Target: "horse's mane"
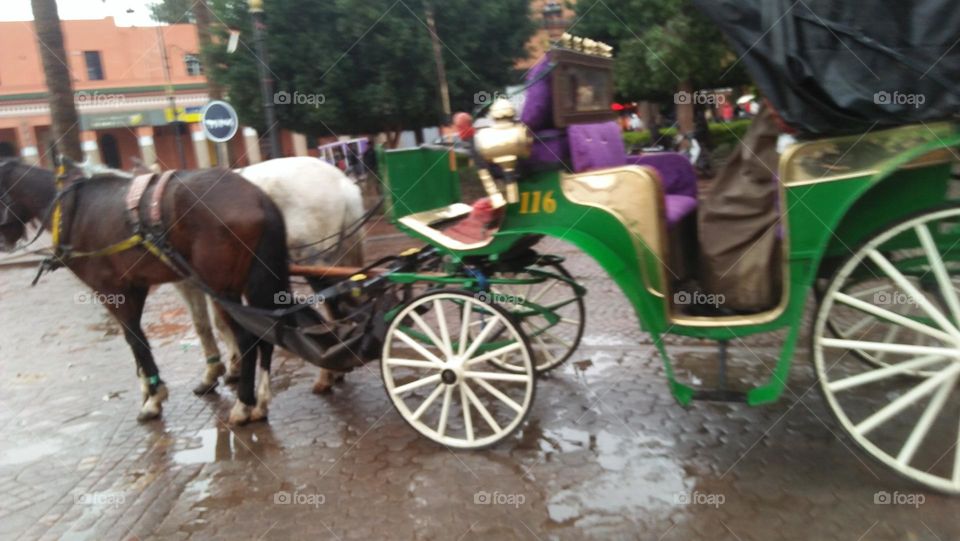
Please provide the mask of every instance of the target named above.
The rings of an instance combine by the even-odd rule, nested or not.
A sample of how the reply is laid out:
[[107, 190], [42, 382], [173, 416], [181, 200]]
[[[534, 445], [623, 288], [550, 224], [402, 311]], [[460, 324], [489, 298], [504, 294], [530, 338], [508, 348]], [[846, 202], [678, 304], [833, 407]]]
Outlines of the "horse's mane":
[[95, 163], [88, 161], [76, 165], [83, 173], [86, 178], [93, 179], [100, 177], [107, 176], [118, 177], [129, 180], [134, 178], [133, 174], [129, 172], [108, 167], [101, 164]]

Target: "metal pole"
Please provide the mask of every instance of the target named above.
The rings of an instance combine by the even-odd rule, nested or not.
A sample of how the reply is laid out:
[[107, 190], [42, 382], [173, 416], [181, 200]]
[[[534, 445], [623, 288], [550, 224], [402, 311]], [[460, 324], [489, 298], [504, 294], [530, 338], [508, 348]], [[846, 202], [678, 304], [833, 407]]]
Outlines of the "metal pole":
[[[166, 92], [172, 117], [169, 125], [173, 128], [176, 146], [181, 169], [187, 169], [187, 164], [179, 127], [179, 123], [177, 120], [178, 115], [174, 90], [172, 86], [167, 52], [161, 26], [157, 24], [156, 29], [157, 39], [161, 54], [163, 74], [166, 85]], [[153, 164], [146, 164], [148, 167]]]
[[273, 82], [268, 69], [268, 56], [263, 37], [264, 30], [262, 0], [252, 0], [249, 5], [254, 21], [254, 38], [258, 61], [257, 66], [260, 78], [260, 88], [262, 96], [266, 126], [269, 137], [269, 158], [276, 158], [281, 156], [281, 148], [276, 125], [274, 102]]

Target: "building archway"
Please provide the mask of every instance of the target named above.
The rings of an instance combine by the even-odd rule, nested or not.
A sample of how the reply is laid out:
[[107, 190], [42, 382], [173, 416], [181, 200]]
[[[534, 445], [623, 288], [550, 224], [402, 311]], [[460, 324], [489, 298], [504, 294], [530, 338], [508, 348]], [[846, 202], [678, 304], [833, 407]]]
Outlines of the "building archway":
[[8, 158], [17, 157], [18, 153], [15, 145], [9, 142], [5, 141], [0, 141], [0, 159], [4, 158]]
[[108, 133], [101, 136], [99, 142], [99, 147], [101, 151], [101, 157], [103, 162], [106, 166], [111, 168], [120, 169], [122, 164], [119, 148], [116, 137], [113, 135]]

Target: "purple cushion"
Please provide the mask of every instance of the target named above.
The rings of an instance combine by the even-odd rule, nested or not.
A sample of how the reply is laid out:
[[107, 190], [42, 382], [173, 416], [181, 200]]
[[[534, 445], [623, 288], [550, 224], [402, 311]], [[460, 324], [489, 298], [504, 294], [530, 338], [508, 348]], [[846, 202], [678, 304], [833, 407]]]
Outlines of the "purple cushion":
[[[553, 121], [551, 83], [551, 76], [546, 76], [531, 85], [525, 92], [524, 104], [521, 112], [520, 121], [534, 131], [553, 128]], [[549, 52], [535, 64], [526, 75], [525, 80], [531, 81], [542, 75], [550, 66]]]
[[534, 167], [549, 165], [555, 165], [569, 168], [570, 161], [568, 140], [565, 131], [561, 130], [541, 130], [536, 132], [534, 137], [530, 155], [525, 162]]
[[697, 177], [694, 169], [689, 160], [679, 153], [668, 152], [652, 153], [637, 156], [633, 155], [627, 156], [627, 163], [634, 165], [642, 165], [649, 166], [657, 170], [663, 182], [664, 193], [689, 196], [695, 198], [697, 194]]
[[620, 128], [616, 120], [602, 123], [590, 124], [575, 124], [567, 127], [572, 165], [575, 172], [581, 172], [596, 169], [626, 165], [626, 154]]
[[665, 195], [665, 208], [668, 227], [672, 227], [694, 211], [697, 206], [697, 201], [694, 197], [683, 195]]

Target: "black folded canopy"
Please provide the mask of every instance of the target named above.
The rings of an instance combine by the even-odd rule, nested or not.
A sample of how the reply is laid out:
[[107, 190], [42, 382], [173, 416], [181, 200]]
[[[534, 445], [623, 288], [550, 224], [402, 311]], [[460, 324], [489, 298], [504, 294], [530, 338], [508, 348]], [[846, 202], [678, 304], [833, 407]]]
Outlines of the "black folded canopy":
[[954, 0], [692, 0], [698, 9], [716, 23], [726, 36], [760, 90], [786, 121], [801, 132], [822, 135], [863, 132], [871, 129], [947, 118], [960, 113], [960, 5]]

